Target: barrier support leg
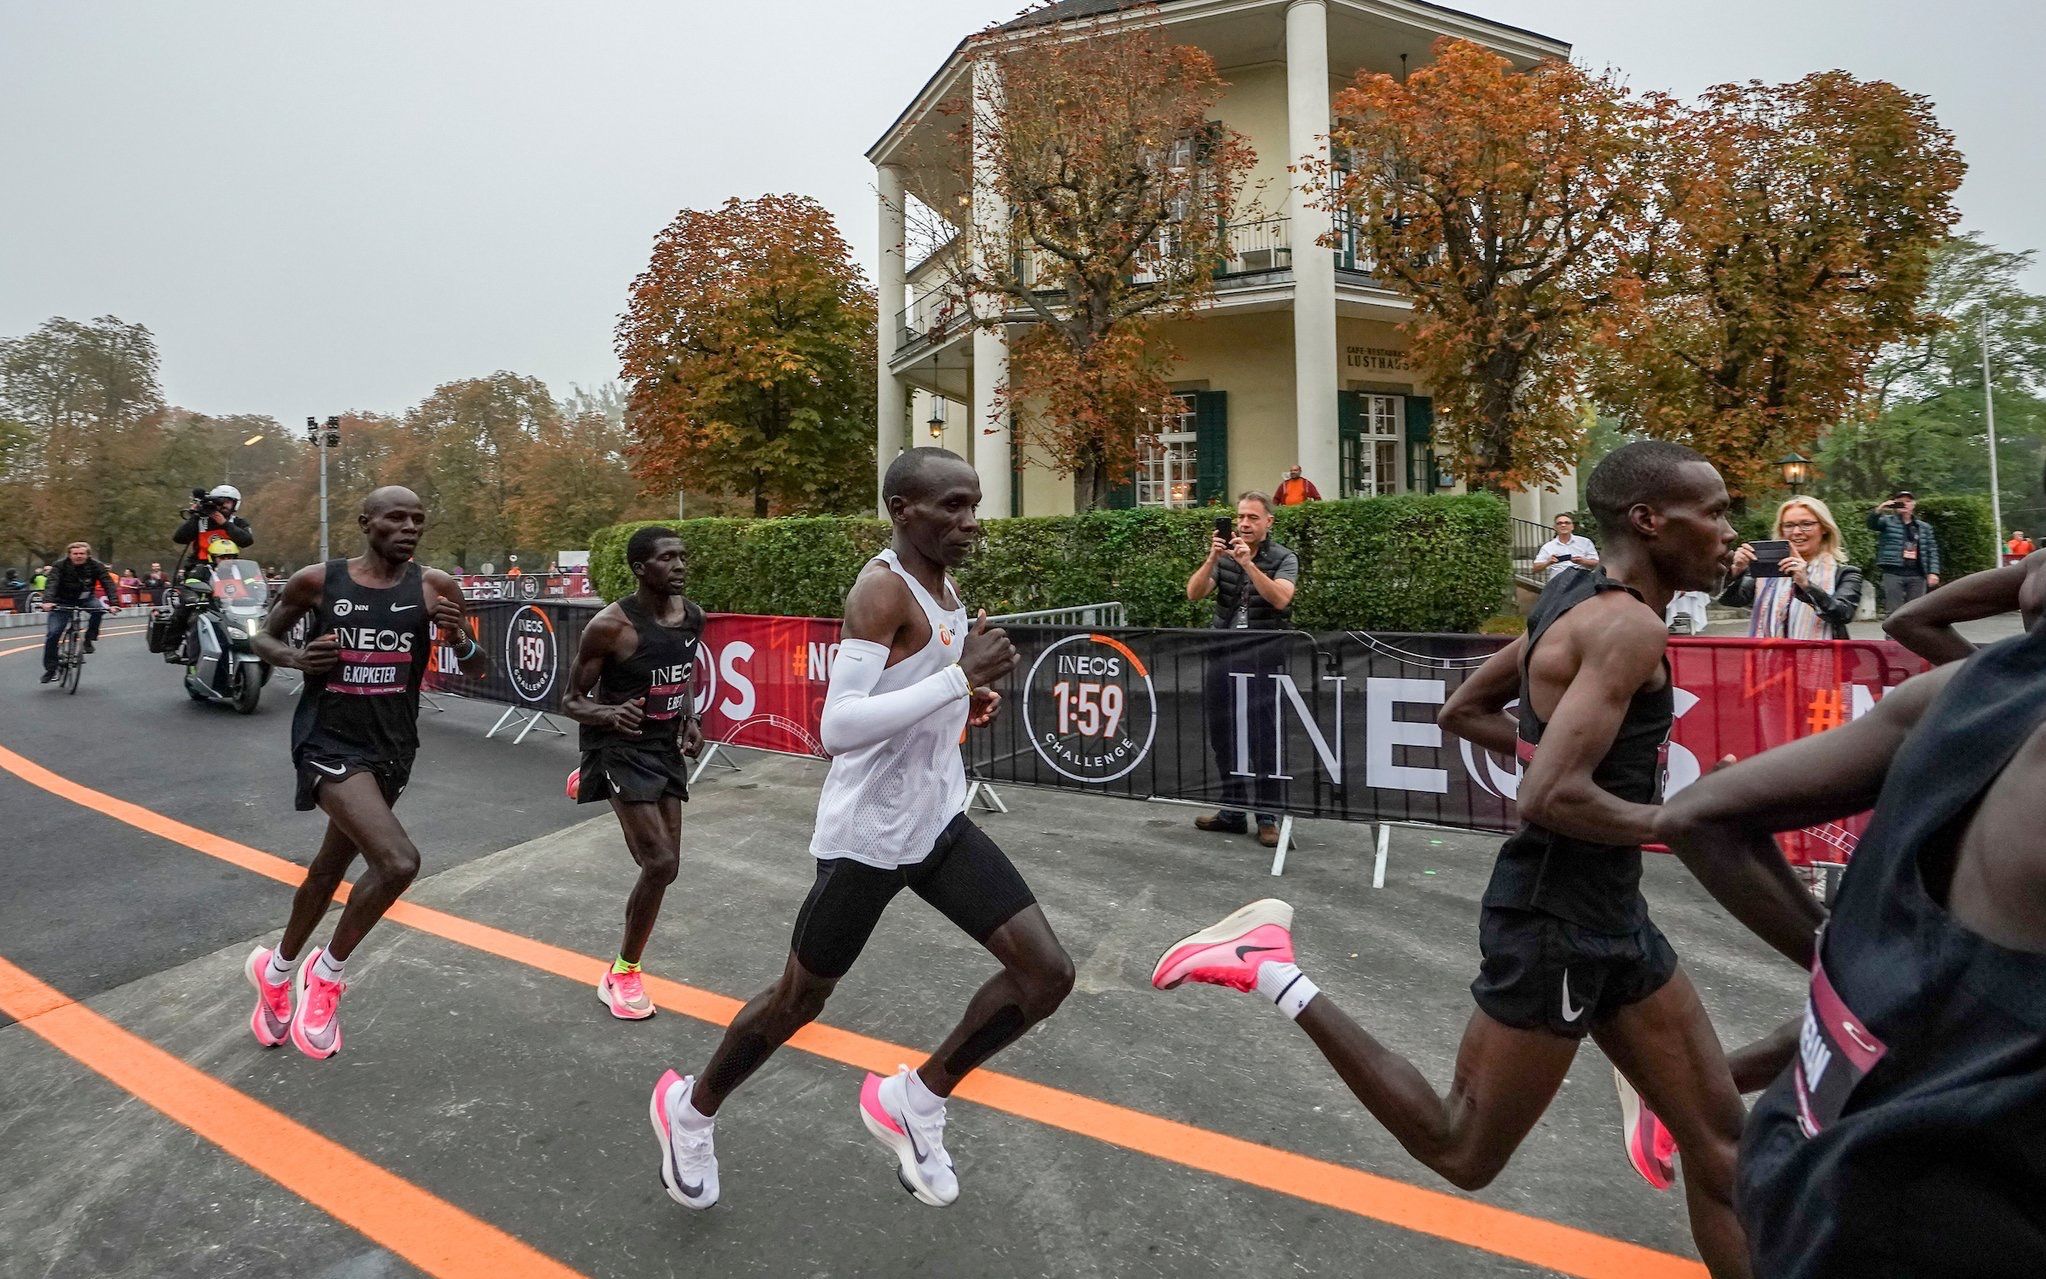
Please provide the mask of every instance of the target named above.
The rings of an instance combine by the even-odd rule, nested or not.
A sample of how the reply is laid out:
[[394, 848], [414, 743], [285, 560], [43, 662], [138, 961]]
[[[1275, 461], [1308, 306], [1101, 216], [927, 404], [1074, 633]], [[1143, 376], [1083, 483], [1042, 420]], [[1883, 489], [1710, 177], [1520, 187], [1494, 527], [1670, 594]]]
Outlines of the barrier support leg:
[[714, 763], [729, 771], [736, 772], [742, 771], [741, 767], [731, 758], [723, 743], [709, 742], [704, 747], [688, 777], [688, 783], [693, 786]]
[[990, 783], [982, 780], [973, 780], [970, 786], [962, 811], [971, 812], [977, 802], [987, 811], [1007, 814], [1009, 810]]
[[431, 709], [437, 712], [444, 712], [445, 708], [432, 693], [422, 690], [420, 695], [423, 702]]
[[564, 737], [568, 735], [566, 731], [555, 724], [549, 716], [543, 713], [534, 712], [513, 740], [514, 745], [522, 744], [527, 736], [537, 729], [552, 735]]
[[1389, 851], [1390, 825], [1381, 821], [1376, 829], [1374, 866], [1372, 880], [1372, 888], [1379, 889], [1384, 887], [1386, 877]]
[[487, 740], [506, 727], [508, 723], [523, 722], [514, 719], [515, 716], [522, 716], [526, 713], [516, 706], [508, 706], [493, 726], [484, 735]]
[[1278, 841], [1270, 872], [1271, 876], [1279, 876], [1283, 874], [1286, 858], [1291, 846], [1294, 820], [1290, 813], [1281, 817]]

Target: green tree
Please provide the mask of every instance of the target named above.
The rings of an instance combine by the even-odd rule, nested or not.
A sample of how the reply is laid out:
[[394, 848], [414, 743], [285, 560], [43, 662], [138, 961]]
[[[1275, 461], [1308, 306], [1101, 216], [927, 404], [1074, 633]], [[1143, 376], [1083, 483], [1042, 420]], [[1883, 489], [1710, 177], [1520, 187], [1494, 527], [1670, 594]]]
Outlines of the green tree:
[[15, 423], [7, 470], [0, 473], [0, 501], [11, 509], [3, 534], [33, 558], [48, 559], [68, 541], [84, 537], [103, 555], [119, 554], [133, 535], [133, 514], [145, 499], [148, 487], [134, 461], [154, 454], [153, 428], [163, 407], [155, 342], [148, 328], [108, 315], [84, 323], [56, 316], [25, 337], [0, 342], [0, 416]]
[[406, 414], [405, 425], [423, 454], [424, 469], [411, 484], [428, 507], [430, 522], [422, 541], [422, 554], [452, 558], [466, 565], [473, 559], [517, 550], [513, 510], [524, 489], [522, 471], [528, 450], [546, 434], [560, 430], [561, 413], [544, 382], [501, 370], [489, 376], [445, 383]]
[[629, 394], [627, 419], [638, 476], [648, 491], [704, 490], [746, 495], [755, 515], [864, 507], [873, 476], [876, 301], [827, 210], [808, 196], [768, 195], [751, 201], [733, 198], [714, 211], [682, 210], [657, 238], [649, 265], [633, 282], [628, 308], [617, 329], [616, 344]]

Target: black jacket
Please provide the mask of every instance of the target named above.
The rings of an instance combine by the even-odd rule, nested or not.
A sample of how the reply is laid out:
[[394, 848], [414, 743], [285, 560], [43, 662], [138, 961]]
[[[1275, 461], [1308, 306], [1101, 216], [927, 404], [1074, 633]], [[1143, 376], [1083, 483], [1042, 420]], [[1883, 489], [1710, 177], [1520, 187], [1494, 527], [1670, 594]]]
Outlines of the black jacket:
[[[1848, 625], [1857, 614], [1864, 585], [1863, 574], [1854, 566], [1842, 563], [1836, 569], [1834, 590], [1830, 593], [1813, 586], [1804, 590], [1793, 589], [1796, 597], [1819, 614], [1826, 623], [1833, 638], [1843, 640], [1850, 637]], [[1752, 607], [1756, 596], [1756, 579], [1750, 570], [1733, 580], [1720, 597], [1720, 603], [1733, 607]]]
[[58, 605], [77, 606], [90, 603], [95, 582], [103, 583], [109, 603], [119, 605], [119, 585], [104, 565], [90, 557], [82, 564], [74, 564], [67, 556], [54, 567], [45, 594], [45, 602]]
[[[1292, 609], [1291, 603], [1285, 610], [1274, 609], [1250, 583], [1247, 573], [1233, 557], [1224, 555], [1214, 569], [1214, 591], [1215, 611], [1212, 627], [1231, 628], [1239, 605], [1247, 603], [1247, 620], [1249, 629], [1279, 629], [1289, 626]], [[1297, 582], [1299, 572], [1297, 555], [1267, 536], [1253, 557], [1253, 562], [1268, 578]]]

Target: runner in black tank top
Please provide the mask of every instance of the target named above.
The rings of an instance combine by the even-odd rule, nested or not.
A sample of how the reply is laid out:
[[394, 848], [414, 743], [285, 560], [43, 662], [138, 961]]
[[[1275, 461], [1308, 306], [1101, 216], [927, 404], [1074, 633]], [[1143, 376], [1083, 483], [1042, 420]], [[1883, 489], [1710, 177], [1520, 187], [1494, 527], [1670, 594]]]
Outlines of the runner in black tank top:
[[572, 793], [580, 804], [609, 798], [640, 874], [627, 903], [625, 935], [616, 959], [598, 981], [598, 994], [616, 1018], [634, 1020], [651, 1017], [655, 1010], [643, 987], [640, 962], [666, 890], [679, 869], [680, 803], [688, 800], [685, 754], [693, 758], [701, 747], [701, 731], [693, 708], [694, 668], [704, 622], [703, 610], [685, 598], [686, 550], [673, 529], [649, 527], [634, 531], [625, 553], [636, 584], [634, 593], [601, 610], [584, 631], [563, 704], [565, 712], [578, 721], [582, 757]]
[[[1901, 686], [1860, 719], [1701, 780], [1664, 813], [1663, 831], [1689, 863], [1716, 871], [1700, 880], [1754, 930], [1812, 973], [1798, 1054], [1759, 1102], [1743, 1139], [1739, 1202], [1759, 1273], [1795, 1279], [1829, 1276], [2038, 1276], [2046, 1272], [2046, 847], [2038, 836], [2046, 787], [2046, 630], [2034, 631]], [[1875, 810], [1821, 934], [1776, 890], [1773, 834], [1868, 807]]]
[[306, 635], [334, 635], [338, 648], [338, 663], [327, 671], [307, 671], [292, 725], [292, 756], [300, 777], [295, 808], [312, 811], [318, 786], [363, 770], [376, 774], [386, 802], [393, 805], [406, 784], [417, 745], [419, 693], [430, 655], [432, 620], [427, 608], [420, 565], [404, 563], [395, 585], [386, 587], [358, 584], [350, 574], [348, 560], [336, 558], [323, 566], [319, 600], [309, 614]]
[[[1472, 987], [1478, 1006], [1464, 1033], [1447, 1097], [1438, 1095], [1419, 1070], [1351, 1021], [1294, 963], [1291, 907], [1261, 901], [1167, 949], [1152, 984], [1166, 990], [1190, 981], [1256, 991], [1296, 1020], [1364, 1106], [1419, 1160], [1464, 1190], [1481, 1189], [1499, 1173], [1554, 1098], [1587, 1032], [1659, 1110], [1683, 1146], [1686, 1195], [1698, 1249], [1714, 1276], [1746, 1276], [1746, 1248], [1731, 1202], [1736, 1149], [1743, 1112], [1718, 1041], [1694, 989], [1648, 916], [1639, 892], [1640, 847], [1651, 835], [1672, 703], [1663, 613], [1678, 590], [1716, 590], [1735, 542], [1724, 484], [1707, 461], [1683, 446], [1647, 441], [1621, 447], [1599, 464], [1585, 489], [1604, 542], [1599, 572], [1565, 574], [1540, 599], [1525, 636], [1467, 678], [1442, 708], [1441, 726], [1493, 752], [1521, 754], [1525, 765], [1518, 796], [1523, 827], [1504, 846], [1480, 918], [1481, 974]], [[1517, 696], [1523, 709], [1518, 720], [1505, 713]]]
[[[419, 867], [419, 855], [391, 810], [409, 778], [416, 747], [419, 694], [437, 632], [469, 675], [482, 675], [483, 651], [466, 630], [461, 589], [450, 576], [412, 561], [426, 517], [418, 497], [404, 488], [385, 487], [369, 494], [357, 519], [368, 540], [365, 554], [302, 569], [289, 580], [254, 644], [259, 654], [274, 666], [300, 669], [306, 677], [292, 727], [291, 754], [298, 773], [297, 808], [320, 808], [330, 818], [326, 834], [295, 896], [291, 917], [276, 948], [258, 946], [245, 963], [245, 974], [258, 993], [250, 1030], [265, 1047], [289, 1041], [312, 1058], [330, 1057], [342, 1047], [337, 1002], [346, 988], [345, 965], [361, 940], [410, 884]], [[298, 958], [357, 855], [369, 869], [355, 884], [328, 944]], [[303, 618], [309, 642], [298, 648], [285, 638]]]

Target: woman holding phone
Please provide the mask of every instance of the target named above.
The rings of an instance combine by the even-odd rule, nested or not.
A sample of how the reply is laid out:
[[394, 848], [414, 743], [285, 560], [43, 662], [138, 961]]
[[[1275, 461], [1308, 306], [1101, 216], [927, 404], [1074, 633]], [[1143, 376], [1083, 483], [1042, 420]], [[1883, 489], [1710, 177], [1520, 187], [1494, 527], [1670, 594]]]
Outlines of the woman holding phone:
[[1780, 505], [1775, 524], [1776, 541], [1747, 542], [1735, 550], [1732, 562], [1733, 579], [1719, 599], [1725, 605], [1752, 608], [1748, 633], [1751, 637], [1817, 640], [1849, 638], [1848, 624], [1858, 612], [1864, 581], [1861, 571], [1844, 561], [1841, 533], [1827, 505], [1817, 498], [1793, 497]]

